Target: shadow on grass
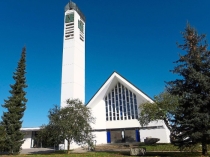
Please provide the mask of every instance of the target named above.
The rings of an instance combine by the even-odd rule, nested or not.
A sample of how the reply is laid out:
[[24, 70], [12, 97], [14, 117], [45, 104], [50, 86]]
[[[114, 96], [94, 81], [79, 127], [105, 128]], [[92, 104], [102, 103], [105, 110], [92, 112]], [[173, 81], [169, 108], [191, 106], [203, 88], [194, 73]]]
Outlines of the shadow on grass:
[[[58, 154], [58, 155], [67, 154], [67, 151], [63, 150], [55, 150], [57, 151], [53, 150], [45, 150], [41, 151], [35, 151], [31, 152], [28, 154], [26, 155], [33, 155], [37, 154], [42, 155], [46, 155], [44, 156], [49, 155], [50, 156]], [[74, 150], [71, 150], [71, 154], [72, 152]]]

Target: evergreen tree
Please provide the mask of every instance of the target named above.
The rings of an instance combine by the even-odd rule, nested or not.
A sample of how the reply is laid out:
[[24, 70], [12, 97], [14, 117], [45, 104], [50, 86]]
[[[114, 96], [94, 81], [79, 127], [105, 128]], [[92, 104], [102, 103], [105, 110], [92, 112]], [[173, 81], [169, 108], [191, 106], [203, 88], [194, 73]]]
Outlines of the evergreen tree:
[[6, 132], [3, 126], [1, 124], [0, 127], [0, 152], [4, 152], [5, 146]]
[[207, 154], [207, 145], [210, 139], [210, 51], [207, 50], [207, 46], [205, 35], [199, 35], [195, 29], [188, 24], [185, 30], [182, 34], [184, 39], [184, 44], [179, 45], [177, 46], [186, 52], [184, 55], [180, 55], [179, 60], [175, 62], [176, 66], [172, 72], [179, 75], [180, 77], [173, 81], [167, 82], [167, 89], [170, 94], [175, 95], [179, 97], [179, 104], [176, 109], [173, 116], [175, 117], [170, 122], [172, 129], [171, 135], [172, 139], [172, 143], [179, 146], [180, 148], [184, 148], [186, 146], [191, 146], [201, 142], [202, 146], [202, 154], [205, 155]]
[[24, 141], [23, 138], [24, 138], [24, 134], [20, 131], [21, 125], [22, 127], [22, 122], [21, 120], [24, 114], [24, 112], [26, 108], [26, 104], [27, 100], [25, 97], [26, 93], [23, 89], [27, 87], [26, 82], [25, 73], [26, 75], [26, 49], [25, 46], [22, 50], [21, 57], [18, 63], [18, 67], [14, 73], [13, 80], [14, 78], [15, 82], [13, 85], [10, 85], [11, 89], [9, 92], [10, 92], [11, 96], [8, 97], [8, 100], [4, 100], [5, 103], [1, 106], [7, 109], [7, 111], [3, 113], [1, 125], [3, 126], [6, 132], [5, 145], [5, 150], [9, 152], [7, 153], [14, 154], [18, 154], [20, 151], [21, 146]]

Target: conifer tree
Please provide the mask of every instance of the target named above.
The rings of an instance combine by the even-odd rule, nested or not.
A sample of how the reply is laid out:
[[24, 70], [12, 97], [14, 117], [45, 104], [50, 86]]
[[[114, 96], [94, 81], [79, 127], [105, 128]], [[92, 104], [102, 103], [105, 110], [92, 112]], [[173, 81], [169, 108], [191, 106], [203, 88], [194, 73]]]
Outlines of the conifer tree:
[[172, 139], [172, 143], [179, 146], [180, 148], [184, 148], [186, 146], [191, 146], [201, 142], [202, 146], [202, 154], [205, 155], [207, 154], [207, 145], [210, 141], [210, 51], [207, 50], [207, 44], [205, 35], [199, 35], [195, 29], [188, 24], [184, 32], [182, 33], [184, 41], [184, 44], [178, 45], [179, 48], [185, 51], [185, 55], [180, 55], [179, 60], [175, 62], [176, 66], [172, 72], [179, 75], [179, 78], [173, 81], [167, 82], [167, 89], [169, 93], [175, 95], [179, 97], [179, 104], [176, 109], [173, 116], [172, 121], [170, 122], [172, 129], [171, 135]]
[[21, 57], [18, 63], [17, 69], [14, 73], [13, 78], [15, 82], [13, 85], [10, 85], [11, 89], [9, 92], [10, 92], [11, 96], [9, 96], [7, 100], [4, 100], [4, 105], [3, 103], [2, 107], [6, 108], [7, 111], [3, 113], [1, 125], [3, 126], [6, 132], [5, 145], [5, 150], [10, 154], [18, 154], [20, 151], [21, 146], [24, 141], [23, 138], [24, 138], [24, 134], [20, 131], [20, 129], [22, 125], [22, 120], [21, 120], [24, 114], [24, 112], [26, 108], [26, 104], [27, 100], [25, 96], [26, 96], [26, 92], [23, 90], [27, 87], [26, 82], [25, 73], [26, 75], [26, 49], [25, 46], [22, 50]]

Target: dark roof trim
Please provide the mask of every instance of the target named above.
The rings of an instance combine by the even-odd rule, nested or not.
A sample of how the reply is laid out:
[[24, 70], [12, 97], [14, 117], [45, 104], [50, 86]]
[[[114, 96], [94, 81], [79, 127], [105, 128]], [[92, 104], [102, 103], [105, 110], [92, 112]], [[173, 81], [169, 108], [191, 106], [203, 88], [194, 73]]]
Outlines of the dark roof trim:
[[85, 23], [86, 19], [84, 15], [78, 7], [74, 2], [70, 1], [65, 7], [65, 12], [68, 10], [72, 10], [72, 9], [76, 11], [77, 11], [77, 12]]
[[103, 86], [113, 74], [116, 73], [119, 75], [128, 82], [140, 91], [152, 100], [154, 101], [154, 100], [140, 89], [133, 84], [128, 80], [115, 71], [108, 77], [108, 79], [106, 79], [106, 80], [102, 85], [97, 91], [86, 104], [85, 106], [89, 105], [88, 104], [94, 97]]

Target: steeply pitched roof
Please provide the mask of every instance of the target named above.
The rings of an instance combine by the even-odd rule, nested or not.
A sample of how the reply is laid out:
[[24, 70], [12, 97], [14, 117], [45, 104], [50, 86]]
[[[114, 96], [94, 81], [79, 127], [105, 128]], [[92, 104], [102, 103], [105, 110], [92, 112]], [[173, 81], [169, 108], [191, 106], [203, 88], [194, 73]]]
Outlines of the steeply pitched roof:
[[111, 75], [99, 89], [86, 105], [89, 107], [93, 107], [95, 103], [96, 104], [103, 99], [104, 99], [105, 95], [113, 89], [115, 85], [119, 82], [125, 86], [127, 88], [133, 92], [137, 95], [139, 95], [149, 102], [153, 102], [152, 98], [151, 98], [146, 94], [138, 88], [136, 87], [131, 83], [116, 72], [113, 72]]

